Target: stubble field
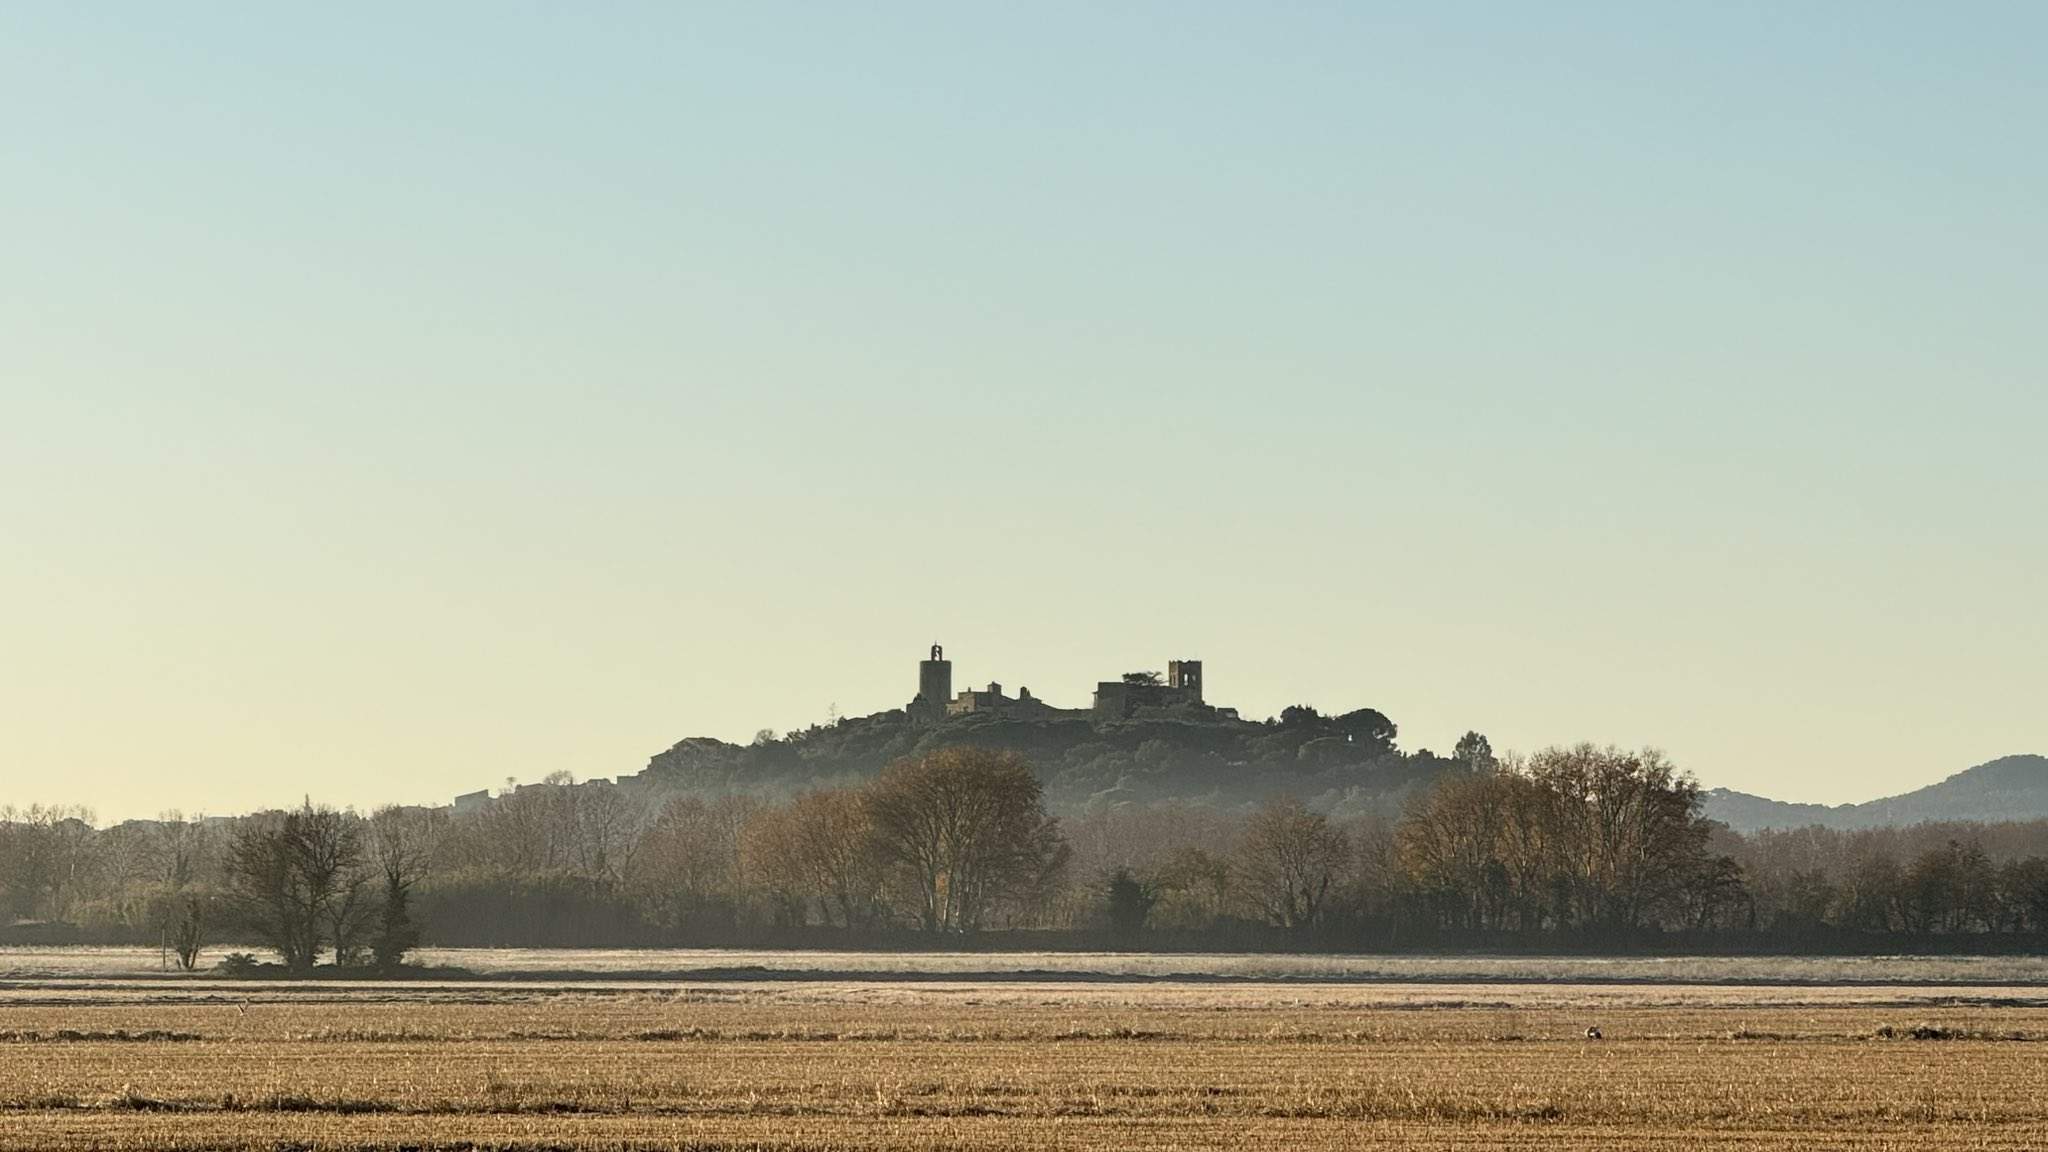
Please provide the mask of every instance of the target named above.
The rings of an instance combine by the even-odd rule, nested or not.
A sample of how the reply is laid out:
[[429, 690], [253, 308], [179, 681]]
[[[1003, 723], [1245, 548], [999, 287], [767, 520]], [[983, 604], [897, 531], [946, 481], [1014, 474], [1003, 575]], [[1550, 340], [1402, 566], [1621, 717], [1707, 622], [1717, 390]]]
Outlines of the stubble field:
[[367, 984], [181, 981], [105, 978], [0, 981], [0, 1150], [107, 1148], [1162, 1148], [2009, 1149], [2048, 1148], [2048, 991], [2035, 984], [1886, 987], [1557, 984], [1413, 984], [864, 980]]

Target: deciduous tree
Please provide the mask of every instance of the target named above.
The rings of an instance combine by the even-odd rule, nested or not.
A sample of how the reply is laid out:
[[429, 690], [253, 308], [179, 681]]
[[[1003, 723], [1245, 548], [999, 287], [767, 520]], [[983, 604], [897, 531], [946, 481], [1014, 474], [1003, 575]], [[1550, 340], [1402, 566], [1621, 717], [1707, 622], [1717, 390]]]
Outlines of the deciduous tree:
[[999, 901], [1032, 895], [1065, 860], [1067, 849], [1043, 803], [1041, 787], [1028, 763], [1015, 753], [968, 747], [954, 747], [895, 762], [880, 775], [867, 794], [867, 805], [882, 855], [900, 873], [917, 903], [919, 924], [931, 932], [974, 932]]
[[294, 811], [269, 813], [247, 819], [229, 847], [227, 871], [235, 903], [244, 924], [277, 953], [289, 969], [310, 970], [339, 927], [345, 936], [353, 933], [360, 917], [356, 903], [363, 883], [360, 821], [352, 814], [313, 805], [310, 800]]
[[1236, 856], [1243, 890], [1265, 920], [1285, 929], [1307, 929], [1319, 924], [1329, 893], [1348, 865], [1347, 838], [1324, 816], [1291, 797], [1269, 803], [1249, 819]]

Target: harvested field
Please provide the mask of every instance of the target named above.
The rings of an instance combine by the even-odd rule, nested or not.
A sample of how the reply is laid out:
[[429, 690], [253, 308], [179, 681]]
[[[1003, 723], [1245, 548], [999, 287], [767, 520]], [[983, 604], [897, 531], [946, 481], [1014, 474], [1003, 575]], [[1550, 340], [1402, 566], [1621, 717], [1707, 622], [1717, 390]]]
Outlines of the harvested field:
[[2039, 986], [1894, 988], [1561, 985], [884, 983], [833, 980], [644, 985], [106, 982], [0, 988], [0, 1148], [1187, 1148], [1191, 1147], [2011, 1149], [2048, 1147], [2048, 993]]

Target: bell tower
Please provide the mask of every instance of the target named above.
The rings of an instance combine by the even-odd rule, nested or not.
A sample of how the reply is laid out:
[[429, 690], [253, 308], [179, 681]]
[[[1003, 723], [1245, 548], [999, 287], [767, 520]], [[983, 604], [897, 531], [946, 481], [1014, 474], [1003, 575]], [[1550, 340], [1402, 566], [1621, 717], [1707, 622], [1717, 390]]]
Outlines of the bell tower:
[[912, 718], [918, 721], [932, 722], [945, 718], [947, 702], [952, 699], [952, 663], [944, 657], [942, 645], [935, 643], [931, 646], [929, 658], [919, 664], [919, 693], [911, 708]]

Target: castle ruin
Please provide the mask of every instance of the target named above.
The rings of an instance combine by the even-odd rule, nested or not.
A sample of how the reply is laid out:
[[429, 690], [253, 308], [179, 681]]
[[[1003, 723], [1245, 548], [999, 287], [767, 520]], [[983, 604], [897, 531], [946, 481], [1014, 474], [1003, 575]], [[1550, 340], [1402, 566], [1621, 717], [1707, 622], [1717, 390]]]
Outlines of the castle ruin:
[[906, 709], [914, 724], [936, 724], [950, 717], [981, 713], [1051, 716], [1057, 715], [1086, 716], [1098, 721], [1128, 719], [1145, 711], [1164, 709], [1199, 709], [1231, 713], [1235, 710], [1212, 710], [1204, 699], [1201, 660], [1171, 660], [1163, 683], [1155, 673], [1132, 673], [1118, 680], [1098, 682], [1090, 709], [1059, 709], [1032, 695], [1028, 688], [1020, 688], [1016, 697], [1005, 696], [1001, 683], [991, 681], [985, 689], [965, 689], [955, 694], [952, 689], [952, 665], [941, 645], [933, 643], [928, 658], [920, 662], [918, 692]]

